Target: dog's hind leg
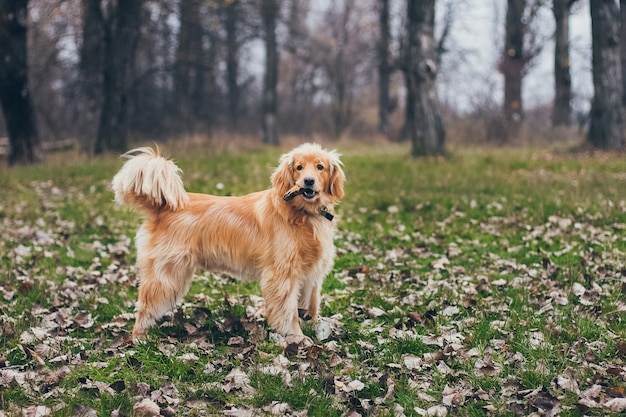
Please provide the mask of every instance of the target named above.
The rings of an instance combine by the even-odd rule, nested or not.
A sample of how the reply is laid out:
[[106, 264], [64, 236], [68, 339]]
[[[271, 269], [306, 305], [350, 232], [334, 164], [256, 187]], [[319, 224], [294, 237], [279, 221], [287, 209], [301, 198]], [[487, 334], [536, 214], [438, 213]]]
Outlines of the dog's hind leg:
[[139, 290], [135, 325], [133, 331], [133, 339], [140, 339], [144, 337], [147, 330], [162, 316], [175, 308], [187, 293], [191, 284], [193, 269], [188, 263], [174, 262], [158, 262], [153, 261], [140, 269], [141, 279]]

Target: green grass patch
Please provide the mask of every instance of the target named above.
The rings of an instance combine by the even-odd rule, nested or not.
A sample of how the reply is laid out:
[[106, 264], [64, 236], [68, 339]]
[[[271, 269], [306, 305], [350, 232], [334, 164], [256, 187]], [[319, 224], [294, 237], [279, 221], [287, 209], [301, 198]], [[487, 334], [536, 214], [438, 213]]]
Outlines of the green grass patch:
[[[199, 271], [182, 307], [150, 329], [146, 343], [130, 344], [137, 289], [133, 237], [141, 222], [141, 215], [114, 205], [109, 183], [123, 161], [112, 157], [89, 160], [68, 153], [43, 165], [5, 169], [0, 176], [0, 362], [0, 411], [7, 415], [22, 415], [31, 406], [48, 406], [51, 415], [72, 416], [92, 410], [98, 415], [139, 415], [138, 402], [149, 398], [161, 412], [183, 415], [220, 415], [244, 410], [254, 416], [279, 412], [312, 416], [341, 416], [351, 412], [376, 416], [437, 414], [476, 416], [554, 413], [571, 416], [618, 415], [606, 402], [625, 395], [626, 300], [624, 282], [626, 214], [625, 159], [618, 155], [582, 156], [536, 149], [457, 149], [445, 159], [409, 160], [404, 145], [376, 147], [340, 145], [347, 178], [345, 199], [338, 208], [337, 256], [334, 268], [323, 284], [321, 312], [332, 330], [327, 340], [315, 340], [316, 325], [309, 321], [302, 328], [316, 343], [312, 348], [294, 350], [265, 323], [259, 285]], [[237, 196], [269, 187], [269, 177], [281, 152], [273, 147], [216, 156], [210, 149], [188, 150], [176, 155], [188, 191]]]

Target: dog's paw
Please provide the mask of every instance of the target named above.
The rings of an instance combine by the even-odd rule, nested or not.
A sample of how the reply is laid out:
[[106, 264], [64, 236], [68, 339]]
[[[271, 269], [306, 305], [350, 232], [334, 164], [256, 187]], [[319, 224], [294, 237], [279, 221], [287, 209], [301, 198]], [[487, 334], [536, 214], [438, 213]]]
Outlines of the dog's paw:
[[140, 344], [145, 343], [146, 339], [146, 331], [141, 331], [135, 328], [132, 333], [131, 339], [133, 344], [137, 345]]
[[285, 341], [287, 346], [292, 345], [297, 345], [298, 348], [306, 349], [314, 345], [314, 342], [308, 337], [302, 334], [289, 334], [285, 336]]
[[304, 355], [312, 348], [316, 345], [314, 343], [309, 337], [299, 334], [290, 334], [285, 337], [284, 354], [288, 357]]

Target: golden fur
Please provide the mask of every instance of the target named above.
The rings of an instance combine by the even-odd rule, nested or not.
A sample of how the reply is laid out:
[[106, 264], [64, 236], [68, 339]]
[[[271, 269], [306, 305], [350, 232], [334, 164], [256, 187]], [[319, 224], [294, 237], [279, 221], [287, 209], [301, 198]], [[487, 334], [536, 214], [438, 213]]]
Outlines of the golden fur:
[[[259, 281], [266, 304], [267, 321], [282, 335], [302, 335], [297, 310], [303, 308], [314, 321], [318, 315], [322, 282], [333, 266], [335, 251], [333, 242], [334, 222], [322, 213], [333, 213], [333, 207], [344, 195], [343, 185], [345, 178], [338, 152], [325, 150], [316, 144], [304, 144], [281, 156], [278, 167], [272, 172], [270, 189], [238, 197], [226, 197], [189, 193], [184, 190], [180, 168], [152, 148], [137, 148], [124, 155], [129, 159], [112, 180], [116, 201], [139, 208], [149, 216], [136, 235], [137, 261], [140, 285], [133, 338], [141, 338], [154, 322], [177, 305], [189, 290], [194, 270], [198, 265], [215, 272], [224, 272], [236, 278]], [[307, 193], [286, 201], [282, 197], [295, 186], [308, 189]]]

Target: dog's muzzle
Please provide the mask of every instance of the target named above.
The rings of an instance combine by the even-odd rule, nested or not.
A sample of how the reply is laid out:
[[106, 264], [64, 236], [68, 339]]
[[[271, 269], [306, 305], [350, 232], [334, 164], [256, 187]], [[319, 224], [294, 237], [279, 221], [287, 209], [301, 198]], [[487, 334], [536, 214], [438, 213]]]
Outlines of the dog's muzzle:
[[317, 194], [318, 193], [314, 190], [310, 188], [303, 188], [302, 191], [302, 195], [307, 199], [314, 199]]

